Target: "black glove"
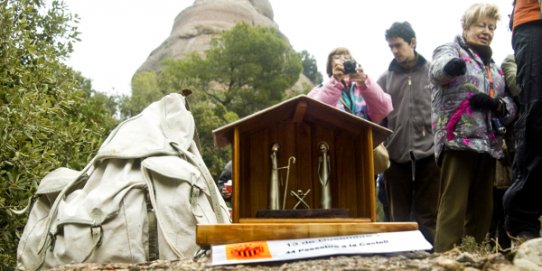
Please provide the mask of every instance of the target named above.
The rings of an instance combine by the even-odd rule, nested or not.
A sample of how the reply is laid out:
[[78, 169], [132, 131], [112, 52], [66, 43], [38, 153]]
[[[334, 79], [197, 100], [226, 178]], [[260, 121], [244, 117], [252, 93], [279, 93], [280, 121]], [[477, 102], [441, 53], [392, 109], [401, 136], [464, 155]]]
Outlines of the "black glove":
[[458, 58], [452, 58], [444, 67], [444, 72], [449, 75], [454, 77], [457, 76], [464, 75], [466, 72], [466, 63], [462, 60]]
[[502, 116], [505, 114], [505, 105], [503, 100], [499, 98], [492, 98], [488, 95], [484, 93], [479, 93], [474, 95], [469, 98], [469, 104], [472, 110], [489, 110], [495, 112], [497, 115]]

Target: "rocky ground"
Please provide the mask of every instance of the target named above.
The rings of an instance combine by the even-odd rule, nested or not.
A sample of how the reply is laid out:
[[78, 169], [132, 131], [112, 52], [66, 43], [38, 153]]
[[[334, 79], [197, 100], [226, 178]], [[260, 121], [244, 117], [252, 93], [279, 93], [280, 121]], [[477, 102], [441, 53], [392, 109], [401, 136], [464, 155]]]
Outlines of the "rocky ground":
[[245, 270], [252, 271], [275, 270], [395, 270], [428, 270], [435, 271], [466, 270], [470, 271], [479, 270], [542, 270], [542, 237], [525, 243], [513, 252], [504, 254], [500, 253], [481, 255], [477, 253], [471, 253], [456, 249], [443, 253], [413, 252], [381, 255], [357, 256], [337, 256], [277, 263], [222, 266], [210, 266], [211, 259], [207, 256], [195, 261], [190, 259], [174, 261], [157, 261], [139, 264], [84, 264], [70, 265], [53, 269], [57, 271], [76, 270], [207, 270]]

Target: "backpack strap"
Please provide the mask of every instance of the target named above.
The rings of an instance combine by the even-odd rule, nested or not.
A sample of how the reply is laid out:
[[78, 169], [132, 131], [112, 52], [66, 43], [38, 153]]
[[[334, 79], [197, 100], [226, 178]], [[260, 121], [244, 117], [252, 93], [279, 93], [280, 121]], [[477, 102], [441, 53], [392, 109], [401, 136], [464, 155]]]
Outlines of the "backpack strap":
[[156, 214], [151, 201], [150, 194], [148, 187], [145, 190], [145, 201], [147, 210], [148, 226], [148, 248], [149, 256], [148, 261], [153, 261], [159, 259], [158, 233], [157, 225], [157, 221]]
[[[217, 189], [212, 189], [215, 184], [211, 177], [210, 173], [206, 167], [200, 156], [182, 148], [179, 148], [175, 142], [171, 142], [170, 145], [179, 155], [197, 167], [201, 173], [206, 185], [209, 187], [210, 198], [209, 200], [212, 208], [219, 223], [225, 223], [225, 218], [222, 213], [218, 200], [218, 196]], [[156, 197], [152, 179], [150, 178], [145, 178], [147, 184], [149, 199], [152, 205], [153, 206], [157, 206]], [[184, 254], [177, 248], [167, 235], [163, 235], [164, 239], [167, 244], [175, 255], [179, 258], [186, 258]], [[156, 222], [157, 227], [163, 228], [161, 214], [158, 209], [155, 208]], [[190, 147], [196, 147], [193, 140]], [[195, 201], [191, 198], [191, 202]], [[149, 235], [149, 243], [151, 237]]]
[[21, 209], [11, 208], [8, 210], [12, 213], [16, 215], [21, 215], [26, 213], [29, 212], [34, 203], [38, 197], [36, 195], [32, 195], [28, 200], [28, 202], [26, 206]]
[[[200, 157], [195, 155], [191, 152], [178, 147], [178, 146], [174, 141], [169, 144], [178, 152], [180, 156], [187, 157], [190, 162], [198, 168], [202, 175], [207, 187], [212, 188], [216, 185], [209, 171]], [[217, 222], [222, 223], [226, 223], [227, 221], [225, 217], [223, 216], [218, 199], [219, 196], [216, 189], [209, 189], [211, 206], [216, 216]], [[194, 142], [192, 142], [191, 148], [197, 150]]]
[[90, 249], [88, 251], [86, 255], [81, 262], [86, 262], [90, 257], [97, 247], [101, 246], [103, 239], [103, 229], [101, 225], [95, 226], [89, 225], [90, 227], [90, 233], [92, 237], [92, 245]]
[[[152, 206], [158, 206], [157, 202], [156, 201], [156, 196], [154, 188], [153, 181], [151, 176], [148, 176], [151, 178], [145, 178], [145, 180], [147, 184], [148, 193], [147, 194], [149, 197], [150, 202]], [[186, 258], [182, 252], [178, 250], [176, 246], [174, 244], [166, 234], [163, 235], [165, 241], [168, 245], [174, 254], [179, 258]], [[160, 213], [157, 213], [158, 209], [154, 209], [155, 211], [155, 219], [157, 227], [158, 228], [159, 226], [162, 230], [163, 229], [161, 224]], [[150, 233], [151, 228], [149, 228], [149, 249], [150, 249], [151, 249], [151, 231]], [[152, 252], [149, 250], [149, 254]]]

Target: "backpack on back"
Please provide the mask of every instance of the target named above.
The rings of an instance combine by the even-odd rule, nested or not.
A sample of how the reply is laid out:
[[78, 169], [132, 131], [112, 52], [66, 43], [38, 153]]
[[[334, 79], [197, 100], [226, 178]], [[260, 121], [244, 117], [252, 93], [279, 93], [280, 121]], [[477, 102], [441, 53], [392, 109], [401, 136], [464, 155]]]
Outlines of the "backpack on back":
[[18, 246], [17, 255], [17, 269], [34, 270], [74, 263], [136, 263], [160, 259], [172, 260], [191, 256], [200, 248], [195, 242], [196, 224], [230, 223], [228, 209], [204, 163], [193, 139], [195, 128], [193, 117], [185, 106], [185, 97], [179, 94], [170, 94], [149, 106], [138, 115], [123, 122], [116, 127], [102, 145], [97, 154], [81, 172], [61, 167], [53, 171], [43, 178], [34, 197], [34, 203]]

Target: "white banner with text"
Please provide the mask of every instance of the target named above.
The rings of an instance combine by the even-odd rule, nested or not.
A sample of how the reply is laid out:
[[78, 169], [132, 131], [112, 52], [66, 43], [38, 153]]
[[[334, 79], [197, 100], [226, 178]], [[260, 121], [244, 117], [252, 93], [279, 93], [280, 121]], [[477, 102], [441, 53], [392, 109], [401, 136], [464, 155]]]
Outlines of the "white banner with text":
[[426, 250], [432, 249], [432, 245], [426, 241], [420, 231], [414, 231], [388, 232], [369, 234], [325, 237], [283, 240], [257, 241], [223, 245], [215, 245], [211, 247], [212, 253], [212, 265], [240, 264], [249, 263], [292, 260], [332, 255], [359, 254], [371, 254], [401, 252], [407, 251]]

